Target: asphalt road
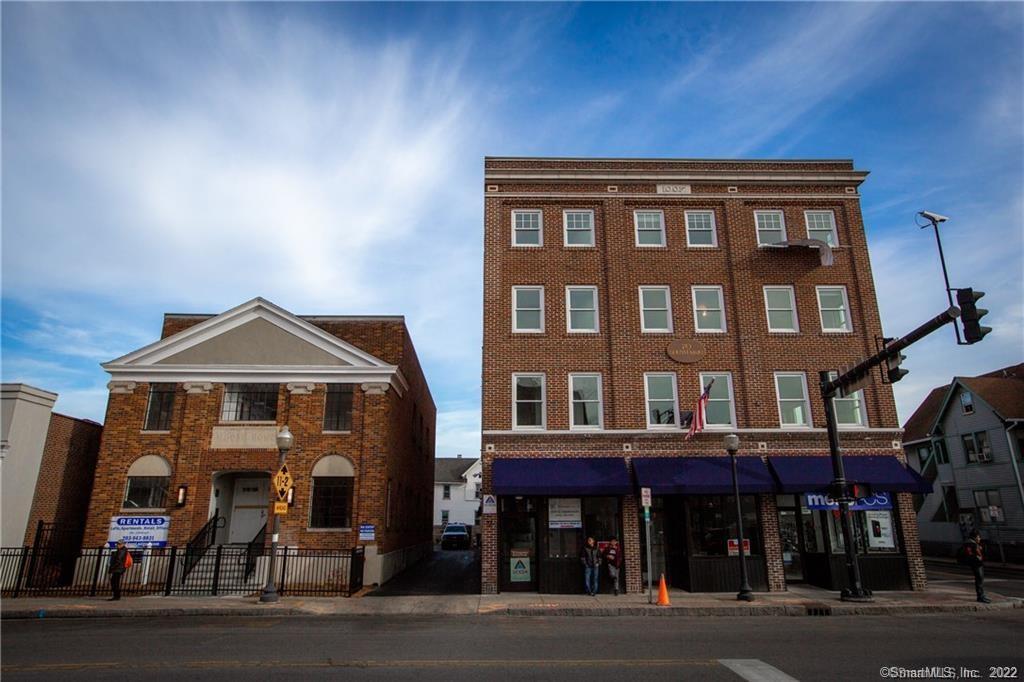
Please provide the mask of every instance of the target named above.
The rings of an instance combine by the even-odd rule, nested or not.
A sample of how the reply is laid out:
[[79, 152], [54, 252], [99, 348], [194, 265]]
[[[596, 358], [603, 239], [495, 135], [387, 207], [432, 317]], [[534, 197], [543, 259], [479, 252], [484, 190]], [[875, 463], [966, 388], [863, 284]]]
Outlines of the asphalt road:
[[1024, 609], [961, 616], [877, 617], [684, 618], [672, 617], [623, 618], [593, 617], [556, 618], [462, 617], [249, 618], [87, 619], [8, 621], [2, 622], [2, 676], [4, 680], [181, 679], [216, 680], [324, 679], [358, 675], [362, 679], [403, 680], [643, 680], [878, 680], [880, 667], [967, 666], [987, 678], [989, 666], [1011, 665], [1024, 675]]
[[473, 550], [442, 550], [438, 549], [429, 557], [408, 569], [369, 594], [368, 596], [396, 596], [462, 594], [480, 594], [480, 572], [476, 554]]

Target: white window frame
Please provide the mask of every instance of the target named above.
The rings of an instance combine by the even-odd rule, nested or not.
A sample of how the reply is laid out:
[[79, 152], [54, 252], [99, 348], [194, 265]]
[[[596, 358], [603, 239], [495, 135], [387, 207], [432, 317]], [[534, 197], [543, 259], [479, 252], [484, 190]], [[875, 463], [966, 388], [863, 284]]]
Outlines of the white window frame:
[[[686, 235], [687, 246], [691, 248], [718, 248], [717, 235], [717, 225], [714, 210], [686, 210], [684, 213], [684, 227]], [[712, 244], [694, 244], [690, 242], [690, 216], [698, 214], [705, 215], [710, 215], [711, 221], [711, 231]], [[702, 232], [706, 230], [699, 230]]]
[[[724, 299], [724, 291], [722, 285], [695, 285], [691, 287], [691, 298], [695, 332], [701, 334], [722, 334], [727, 333], [727, 326], [726, 313]], [[721, 327], [716, 329], [702, 329], [698, 327], [698, 315], [696, 299], [696, 295], [699, 290], [704, 291], [714, 290], [718, 293], [721, 317]]]
[[[512, 392], [511, 396], [512, 402], [512, 408], [511, 421], [513, 430], [532, 431], [546, 430], [547, 426], [546, 378], [546, 374], [542, 372], [517, 372], [512, 374]], [[541, 380], [541, 425], [537, 426], [533, 425], [521, 426], [517, 424], [517, 380], [520, 378], [534, 378], [539, 376]]]
[[[813, 425], [813, 414], [808, 389], [806, 374], [803, 372], [791, 372], [782, 371], [778, 372], [774, 372], [774, 383], [778, 416], [781, 429], [810, 429]], [[788, 424], [784, 423], [780, 392], [778, 378], [788, 376], [799, 376], [802, 383], [804, 398], [807, 408], [807, 422], [803, 424]]]
[[[590, 285], [568, 285], [565, 289], [565, 306], [566, 332], [570, 334], [590, 334], [599, 333], [600, 328], [599, 313], [598, 287]], [[571, 325], [571, 291], [590, 290], [593, 294], [594, 327], [591, 329], [574, 329]]]
[[[635, 246], [638, 248], [665, 248], [667, 245], [667, 238], [664, 211], [659, 209], [637, 209], [633, 210]], [[638, 217], [640, 213], [654, 213], [660, 215], [660, 227], [661, 241], [657, 244], [641, 244], [639, 240], [639, 222]]]
[[[644, 402], [645, 420], [648, 430], [679, 430], [681, 421], [680, 420], [677, 381], [677, 375], [673, 372], [646, 372], [644, 375], [644, 392], [645, 398]], [[673, 395], [675, 424], [652, 424], [650, 421], [650, 412], [649, 405], [650, 401], [648, 379], [657, 376], [666, 376], [671, 377]]]
[[829, 214], [831, 217], [831, 224], [832, 242], [830, 246], [834, 247], [839, 245], [838, 238], [838, 230], [834, 210], [828, 209], [809, 209], [804, 211], [805, 223], [805, 228], [808, 239], [811, 239], [810, 230], [809, 218], [811, 214]]
[[[594, 248], [596, 244], [596, 231], [594, 211], [591, 209], [563, 209], [563, 245], [567, 248]], [[590, 234], [591, 240], [589, 244], [571, 244], [568, 239], [569, 230], [568, 221], [568, 214], [575, 213], [589, 214], [590, 218]], [[583, 230], [572, 230], [578, 232]]]
[[[512, 329], [513, 333], [522, 334], [537, 334], [544, 333], [545, 329], [545, 297], [544, 286], [540, 285], [518, 285], [512, 287]], [[518, 293], [523, 290], [539, 290], [540, 294], [539, 300], [540, 310], [540, 325], [539, 329], [520, 329], [517, 325]]]
[[[779, 333], [794, 334], [800, 332], [799, 319], [795, 297], [795, 288], [791, 285], [763, 285], [763, 292], [767, 328], [770, 333]], [[768, 293], [769, 289], [783, 289], [788, 290], [790, 298], [791, 308], [793, 315], [794, 328], [773, 328], [771, 322], [770, 311], [773, 310], [769, 305]]]
[[[961, 412], [964, 415], [969, 415], [974, 414], [975, 410], [973, 396], [970, 392], [962, 388], [958, 400], [960, 404]], [[968, 399], [965, 403], [964, 397], [966, 396]], [[969, 405], [970, 409], [967, 409]]]
[[[707, 423], [706, 414], [706, 409], [702, 415], [705, 426], [705, 430], [730, 429], [736, 429], [735, 397], [733, 389], [732, 372], [703, 372], [699, 374], [699, 390], [698, 395], [702, 395], [706, 385], [706, 378], [715, 377], [716, 383], [721, 376], [727, 377], [728, 398], [730, 409], [730, 423], [726, 425], [717, 424], [711, 425]], [[720, 402], [720, 399], [715, 399], [715, 402]]]
[[776, 209], [754, 210], [755, 234], [758, 247], [769, 248], [778, 248], [778, 244], [762, 243], [760, 237], [760, 227], [758, 221], [758, 216], [764, 214], [777, 214], [780, 219], [782, 238], [780, 241], [784, 242], [787, 241], [787, 230], [784, 211]]
[[[578, 430], [582, 431], [595, 430], [600, 430], [604, 428], [603, 411], [603, 385], [601, 373], [589, 372], [581, 372], [568, 374], [568, 385], [569, 425], [570, 430]], [[597, 378], [598, 410], [598, 425], [578, 425], [574, 424], [574, 414], [573, 381], [578, 377]]]
[[[864, 392], [862, 388], [849, 396], [840, 398], [838, 395], [833, 398], [833, 410], [836, 417], [836, 424], [838, 429], [860, 429], [868, 426], [868, 423]], [[858, 400], [858, 422], [854, 424], [844, 424], [839, 421], [839, 414], [837, 404], [840, 402], [848, 402], [853, 400]], [[830, 378], [834, 380], [839, 374], [834, 371], [830, 373]]]
[[[656, 334], [673, 333], [672, 303], [671, 296], [671, 287], [667, 285], [643, 285], [638, 288], [638, 296], [640, 313], [641, 331], [643, 333]], [[643, 293], [646, 290], [664, 290], [666, 295], [667, 315], [667, 328], [657, 328], [649, 329], [645, 326]]]
[[[511, 246], [518, 248], [539, 248], [544, 246], [544, 220], [543, 211], [539, 209], [515, 209], [511, 211]], [[517, 214], [538, 214], [538, 244], [518, 244], [516, 238], [516, 218]]]
[[[833, 333], [853, 333], [852, 316], [846, 286], [844, 285], [821, 285], [816, 287], [816, 296], [822, 332]], [[827, 289], [839, 289], [842, 293], [845, 315], [847, 323], [847, 328], [826, 328], [824, 324], [823, 308], [821, 298], [821, 291]]]

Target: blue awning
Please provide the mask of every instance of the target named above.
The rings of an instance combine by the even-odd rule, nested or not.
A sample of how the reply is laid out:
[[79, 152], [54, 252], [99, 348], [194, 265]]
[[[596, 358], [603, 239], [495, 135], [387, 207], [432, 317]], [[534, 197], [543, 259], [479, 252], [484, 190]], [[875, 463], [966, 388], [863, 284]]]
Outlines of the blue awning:
[[620, 457], [591, 457], [587, 458], [504, 458], [494, 460], [492, 468], [492, 488], [497, 495], [586, 496], [593, 495], [627, 495], [634, 490], [624, 459]]
[[[730, 458], [726, 456], [697, 457], [632, 458], [632, 462], [638, 485], [651, 488], [653, 494], [713, 495], [718, 494], [731, 494], [733, 490]], [[737, 457], [737, 478], [741, 493], [770, 493], [776, 490], [774, 481], [767, 467], [760, 457], [752, 456]]]
[[[893, 456], [871, 455], [867, 456], [842, 456], [846, 477], [849, 482], [869, 484], [877, 491], [902, 492], [917, 492], [921, 484], [911, 475], [910, 471]], [[834, 479], [831, 459], [828, 455], [816, 456], [769, 456], [768, 461], [783, 493], [811, 492], [823, 492]]]

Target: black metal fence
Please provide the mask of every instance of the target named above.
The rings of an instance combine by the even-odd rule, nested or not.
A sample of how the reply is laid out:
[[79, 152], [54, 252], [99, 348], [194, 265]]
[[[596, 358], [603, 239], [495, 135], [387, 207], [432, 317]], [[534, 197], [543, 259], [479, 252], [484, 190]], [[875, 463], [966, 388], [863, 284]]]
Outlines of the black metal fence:
[[[122, 579], [121, 590], [123, 596], [160, 595], [212, 596], [225, 595], [250, 595], [259, 593], [268, 580], [270, 549], [219, 545], [210, 548], [186, 573], [185, 568], [189, 553], [176, 547], [131, 550], [133, 564]], [[111, 594], [108, 569], [111, 549], [107, 548], [85, 548], [69, 553], [65, 550], [26, 546], [0, 549], [0, 595], [6, 598], [34, 596], [103, 596]], [[364, 548], [342, 549], [307, 549], [292, 547], [278, 547], [274, 580], [280, 595], [333, 596], [348, 596], [362, 588]]]

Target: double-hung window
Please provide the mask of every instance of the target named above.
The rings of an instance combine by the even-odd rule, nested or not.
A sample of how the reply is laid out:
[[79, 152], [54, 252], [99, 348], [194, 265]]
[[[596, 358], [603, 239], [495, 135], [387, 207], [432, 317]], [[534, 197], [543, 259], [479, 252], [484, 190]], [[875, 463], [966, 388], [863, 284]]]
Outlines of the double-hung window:
[[634, 212], [636, 247], [662, 247], [666, 245], [665, 235], [664, 216], [663, 212], [659, 210], [639, 210]]
[[545, 429], [546, 420], [545, 374], [527, 374], [513, 374], [513, 429]]
[[666, 286], [641, 286], [639, 290], [641, 317], [641, 332], [656, 333], [672, 332], [671, 303], [670, 288]]
[[566, 288], [567, 333], [592, 333], [598, 331], [598, 313], [597, 288], [592, 286], [570, 286]]
[[990, 490], [975, 490], [973, 493], [975, 504], [980, 521], [985, 524], [996, 523], [1001, 523], [1005, 521], [1002, 505], [1000, 491], [995, 489]]
[[717, 333], [726, 331], [726, 323], [724, 309], [723, 292], [721, 286], [693, 286], [692, 294], [695, 330], [699, 333]]
[[678, 405], [676, 387], [676, 375], [672, 373], [647, 373], [645, 377], [645, 395], [647, 411], [647, 428], [652, 429], [676, 428], [678, 424]]
[[172, 383], [153, 383], [150, 387], [149, 400], [144, 430], [149, 431], [166, 431], [170, 429], [170, 424], [174, 402], [176, 385]]
[[811, 427], [810, 407], [807, 389], [806, 378], [803, 373], [796, 373], [776, 372], [775, 378], [780, 424], [783, 428], [788, 427]]
[[765, 210], [763, 211], [755, 211], [755, 218], [757, 233], [757, 242], [759, 246], [771, 246], [786, 241], [786, 232], [783, 212], [778, 210]]
[[794, 290], [792, 286], [764, 286], [764, 295], [769, 332], [778, 332], [795, 333], [799, 331], [798, 319], [796, 310]]
[[961, 404], [961, 410], [964, 415], [969, 415], [974, 413], [973, 395], [968, 391], [961, 389], [959, 396], [960, 406]]
[[717, 247], [717, 238], [714, 211], [685, 211], [685, 216], [687, 239], [687, 247]]
[[279, 384], [226, 384], [221, 416], [221, 421], [227, 422], [236, 421], [276, 421]]
[[541, 210], [513, 210], [512, 215], [512, 226], [513, 230], [512, 241], [512, 246], [537, 247], [543, 246], [543, 219]]
[[831, 246], [836, 246], [838, 243], [834, 212], [830, 210], [820, 210], [816, 211], [805, 211], [805, 218], [808, 238], [822, 241]]
[[442, 499], [447, 500], [451, 499], [451, 484], [443, 484], [443, 490]]
[[544, 331], [544, 288], [539, 286], [517, 286], [512, 289], [513, 315], [513, 332], [520, 333], [539, 333]]
[[822, 330], [826, 332], [851, 332], [852, 328], [849, 315], [849, 308], [846, 290], [845, 286], [818, 286], [817, 294]]
[[570, 428], [577, 429], [600, 429], [602, 425], [603, 414], [602, 401], [601, 375], [594, 373], [569, 374], [569, 384], [571, 408], [570, 415]]
[[563, 212], [564, 232], [564, 246], [569, 247], [591, 247], [595, 245], [594, 234], [594, 213], [590, 210], [567, 210]]
[[700, 373], [700, 394], [710, 385], [709, 396], [704, 411], [704, 421], [706, 428], [734, 428], [736, 424], [731, 373]]
[[992, 461], [992, 453], [987, 432], [981, 431], [962, 435], [962, 442], [966, 459], [968, 463], [987, 463]]
[[[863, 390], [859, 390], [843, 398], [837, 397], [833, 398], [833, 403], [837, 426], [841, 428], [863, 427], [867, 425], [865, 406], [864, 401]], [[838, 372], [830, 372], [830, 378], [834, 380], [838, 376]]]
[[324, 431], [349, 431], [351, 427], [353, 392], [351, 384], [327, 384], [324, 421]]

